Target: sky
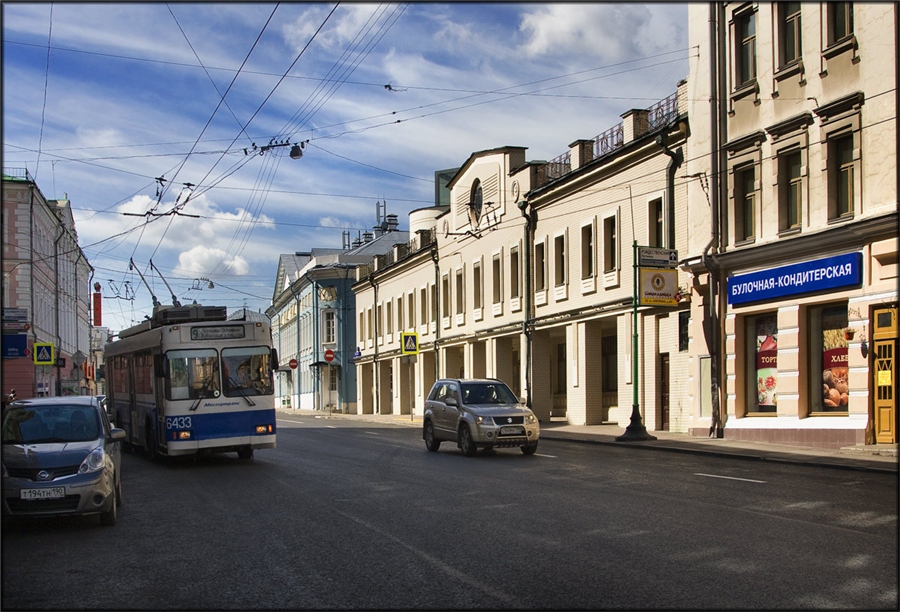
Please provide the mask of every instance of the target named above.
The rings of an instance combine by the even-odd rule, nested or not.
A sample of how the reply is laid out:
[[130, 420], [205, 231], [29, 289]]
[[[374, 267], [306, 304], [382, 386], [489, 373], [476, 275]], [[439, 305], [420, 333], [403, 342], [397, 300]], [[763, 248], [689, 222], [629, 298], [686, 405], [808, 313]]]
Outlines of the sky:
[[[154, 3], [2, 2], [3, 169], [27, 169], [46, 198], [70, 200], [80, 245], [103, 292], [103, 325], [117, 333], [152, 314], [152, 294], [163, 304], [191, 302], [264, 312], [271, 305], [280, 254], [343, 246], [376, 226], [378, 212], [398, 215], [399, 229], [408, 230], [408, 212], [434, 205], [434, 172], [462, 166], [472, 153], [504, 146], [525, 146], [528, 161], [549, 160], [565, 153], [574, 140], [593, 138], [619, 123], [627, 109], [646, 108], [672, 94], [688, 74], [687, 5], [667, 3], [339, 3]], [[291, 159], [293, 145], [301, 146], [302, 158]]]

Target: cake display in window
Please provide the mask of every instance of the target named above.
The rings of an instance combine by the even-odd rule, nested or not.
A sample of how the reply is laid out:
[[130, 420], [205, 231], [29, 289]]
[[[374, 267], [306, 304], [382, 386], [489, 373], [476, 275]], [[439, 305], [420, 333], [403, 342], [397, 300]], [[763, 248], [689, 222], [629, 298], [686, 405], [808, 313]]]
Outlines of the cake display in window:
[[776, 412], [777, 402], [776, 386], [777, 380], [777, 315], [757, 316], [756, 323], [756, 364], [757, 376], [758, 406], [761, 411]]

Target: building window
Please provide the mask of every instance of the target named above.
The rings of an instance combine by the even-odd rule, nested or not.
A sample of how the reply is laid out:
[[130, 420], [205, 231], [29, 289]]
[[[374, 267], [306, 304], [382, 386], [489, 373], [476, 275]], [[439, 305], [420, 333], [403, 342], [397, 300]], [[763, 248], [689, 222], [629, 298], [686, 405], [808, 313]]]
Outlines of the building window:
[[679, 352], [686, 352], [689, 348], [689, 333], [690, 311], [685, 310], [679, 311], [678, 324], [678, 334]]
[[449, 275], [444, 274], [442, 278], [442, 316], [445, 318], [450, 317], [451, 313], [450, 308], [450, 284]]
[[615, 271], [618, 267], [618, 254], [617, 239], [616, 216], [611, 216], [603, 219], [603, 272], [610, 272]]
[[422, 325], [428, 324], [429, 320], [434, 320], [434, 318], [428, 316], [428, 310], [427, 287], [420, 288], [420, 318]]
[[415, 329], [416, 325], [415, 310], [415, 294], [410, 292], [407, 296], [407, 300], [408, 322], [410, 329]]
[[371, 341], [373, 338], [374, 330], [373, 315], [373, 311], [370, 307], [367, 311], [367, 323], [366, 327], [367, 333], [367, 339]]
[[546, 289], [545, 252], [545, 246], [544, 242], [539, 242], [535, 244], [534, 249], [535, 254], [534, 261], [535, 291], [543, 291]]
[[800, 228], [801, 222], [802, 190], [802, 166], [801, 153], [798, 149], [778, 156], [779, 218], [779, 229], [783, 231]]
[[393, 334], [394, 329], [393, 322], [393, 300], [388, 300], [385, 305], [386, 319], [386, 331], [388, 335]]
[[483, 308], [482, 297], [482, 275], [481, 262], [475, 262], [473, 265], [473, 308], [477, 310]]
[[436, 292], [436, 285], [432, 284], [430, 287], [431, 321], [432, 323], [436, 323], [438, 314], [438, 306]]
[[849, 37], [853, 34], [853, 3], [849, 2], [827, 2], [826, 5], [828, 12], [828, 45], [833, 45]]
[[[813, 413], [817, 412], [832, 413], [849, 413], [848, 365], [848, 341], [845, 337], [844, 330], [848, 325], [848, 313], [846, 304], [809, 308], [810, 366], [810, 408]], [[816, 374], [822, 372], [821, 378]]]
[[378, 304], [375, 319], [375, 334], [377, 338], [381, 338], [383, 335], [383, 306]]
[[492, 258], [492, 304], [499, 304], [503, 300], [502, 291], [502, 262], [500, 254], [494, 254]]
[[323, 334], [325, 343], [336, 343], [336, 313], [333, 311], [324, 311], [324, 327]]
[[780, 68], [786, 67], [800, 60], [802, 55], [801, 34], [801, 2], [778, 2], [778, 7], [780, 23]]
[[747, 393], [746, 404], [748, 413], [777, 413], [777, 314], [770, 313], [746, 318], [747, 358], [746, 367], [747, 375]]
[[555, 286], [561, 286], [566, 284], [567, 276], [566, 245], [565, 234], [554, 237], [554, 274]]
[[587, 279], [594, 276], [594, 227], [592, 223], [581, 227], [581, 264], [582, 278]]
[[854, 142], [853, 133], [828, 140], [828, 170], [829, 192], [829, 219], [839, 219], [853, 216], [855, 209], [855, 175]]
[[462, 269], [456, 271], [455, 275], [456, 293], [456, 314], [463, 314], [465, 310], [464, 305], [465, 294], [464, 289], [464, 275]]
[[737, 88], [745, 87], [755, 81], [757, 72], [756, 61], [756, 14], [752, 10], [735, 16], [736, 49], [735, 54], [735, 81]]
[[735, 241], [738, 243], [755, 239], [756, 181], [755, 164], [750, 164], [735, 170], [735, 178], [734, 183], [735, 189], [734, 200], [735, 210], [734, 221]]
[[520, 297], [520, 274], [519, 270], [520, 266], [519, 255], [519, 250], [518, 245], [510, 248], [510, 283], [511, 297], [515, 299]]
[[359, 320], [358, 341], [361, 345], [365, 338], [365, 333], [366, 329], [365, 322], [365, 313], [360, 311], [359, 316]]
[[649, 223], [648, 232], [648, 246], [653, 247], [661, 248], [665, 246], [664, 220], [663, 217], [664, 212], [662, 198], [657, 198], [648, 203], [648, 219]]
[[476, 179], [473, 185], [470, 195], [469, 209], [470, 215], [470, 220], [473, 227], [477, 227], [480, 222], [483, 210], [483, 192], [481, 182]]

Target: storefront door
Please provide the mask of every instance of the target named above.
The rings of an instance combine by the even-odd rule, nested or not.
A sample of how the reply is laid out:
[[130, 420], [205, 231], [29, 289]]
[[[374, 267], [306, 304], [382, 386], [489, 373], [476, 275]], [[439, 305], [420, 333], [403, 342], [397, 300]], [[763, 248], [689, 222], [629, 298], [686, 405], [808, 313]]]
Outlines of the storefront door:
[[873, 349], [874, 365], [873, 369], [875, 394], [874, 405], [875, 439], [877, 444], [891, 444], [897, 442], [897, 376], [898, 310], [896, 306], [887, 308], [876, 308], [873, 313]]

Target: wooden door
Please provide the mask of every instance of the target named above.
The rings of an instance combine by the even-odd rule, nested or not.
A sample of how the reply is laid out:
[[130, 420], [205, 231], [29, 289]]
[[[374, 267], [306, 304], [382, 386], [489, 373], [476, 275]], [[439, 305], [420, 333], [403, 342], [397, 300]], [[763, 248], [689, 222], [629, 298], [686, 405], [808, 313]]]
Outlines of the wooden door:
[[897, 380], [897, 347], [898, 341], [897, 306], [889, 308], [880, 308], [873, 310], [873, 372], [875, 440], [877, 444], [892, 444], [897, 442], [897, 425], [898, 417], [896, 401], [898, 385]]

